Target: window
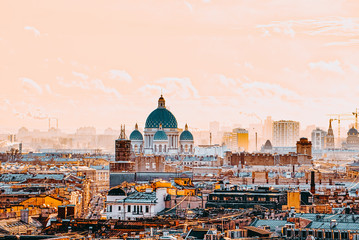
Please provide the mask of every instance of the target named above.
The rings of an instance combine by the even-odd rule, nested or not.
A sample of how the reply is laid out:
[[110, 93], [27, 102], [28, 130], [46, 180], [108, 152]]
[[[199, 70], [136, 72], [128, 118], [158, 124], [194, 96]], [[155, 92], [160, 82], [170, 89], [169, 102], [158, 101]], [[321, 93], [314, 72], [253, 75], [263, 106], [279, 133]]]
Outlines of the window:
[[261, 202], [266, 202], [266, 198], [264, 197], [258, 197], [258, 201]]
[[149, 206], [146, 206], [146, 213], [150, 212], [149, 211]]
[[111, 204], [108, 208], [108, 212], [112, 212], [112, 206]]
[[247, 197], [247, 201], [254, 201], [254, 197]]
[[118, 206], [118, 211], [121, 211], [121, 206]]
[[131, 205], [126, 206], [128, 207], [127, 210], [127, 212], [131, 212]]
[[140, 206], [140, 212], [143, 212], [143, 206]]
[[155, 169], [156, 169], [156, 163], [152, 163], [152, 168]]

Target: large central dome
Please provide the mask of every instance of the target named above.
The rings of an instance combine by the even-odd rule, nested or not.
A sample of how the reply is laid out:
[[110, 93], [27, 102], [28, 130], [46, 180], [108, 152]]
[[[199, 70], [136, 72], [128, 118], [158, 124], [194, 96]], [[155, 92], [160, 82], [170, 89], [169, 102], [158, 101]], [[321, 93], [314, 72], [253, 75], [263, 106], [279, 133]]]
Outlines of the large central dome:
[[165, 105], [165, 101], [161, 94], [161, 96], [158, 102], [158, 108], [151, 112], [147, 119], [145, 124], [145, 128], [159, 128], [161, 123], [162, 124], [162, 128], [177, 128], [177, 121], [175, 117], [170, 111], [166, 109]]

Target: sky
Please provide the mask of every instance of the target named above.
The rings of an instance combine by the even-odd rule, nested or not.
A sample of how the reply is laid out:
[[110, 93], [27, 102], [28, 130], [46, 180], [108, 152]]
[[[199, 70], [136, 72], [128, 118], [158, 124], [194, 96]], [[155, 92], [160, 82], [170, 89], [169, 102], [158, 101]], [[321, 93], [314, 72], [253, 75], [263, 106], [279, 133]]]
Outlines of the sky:
[[239, 124], [245, 126], [271, 115], [274, 120], [299, 120], [302, 127], [313, 124], [328, 127], [329, 114], [351, 113], [359, 106], [359, 1], [329, 0], [257, 0], [163, 0], [91, 1], [87, 0], [67, 1], [29, 0], [23, 1], [1, 0], [0, 5], [0, 130], [9, 131], [25, 126], [30, 129], [48, 129], [48, 118], [59, 118], [59, 128], [70, 130], [83, 126], [93, 126], [99, 129], [111, 128], [118, 129], [122, 123], [132, 129], [137, 121], [141, 130], [149, 113], [156, 108], [161, 90], [166, 100], [166, 104], [176, 117], [180, 128], [187, 123], [191, 129], [207, 129], [210, 121], [218, 121], [223, 125]]

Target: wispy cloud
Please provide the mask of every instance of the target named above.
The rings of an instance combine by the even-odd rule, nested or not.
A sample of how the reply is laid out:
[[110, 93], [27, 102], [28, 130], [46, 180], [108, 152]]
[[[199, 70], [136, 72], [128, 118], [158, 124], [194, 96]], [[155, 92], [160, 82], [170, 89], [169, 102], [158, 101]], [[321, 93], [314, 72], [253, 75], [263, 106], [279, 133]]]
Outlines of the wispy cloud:
[[326, 43], [325, 46], [346, 46], [359, 45], [359, 39], [349, 39], [348, 41], [344, 41], [332, 42]]
[[338, 73], [343, 74], [344, 72], [339, 61], [337, 60], [334, 61], [328, 62], [323, 61], [315, 62], [313, 62], [309, 63], [309, 67], [312, 69], [319, 69], [323, 71], [329, 71]]
[[73, 75], [81, 78], [85, 80], [89, 78], [88, 75], [87, 75], [83, 73], [72, 71], [72, 73]]
[[22, 78], [19, 78], [22, 82], [24, 85], [25, 86], [29, 86], [36, 90], [39, 94], [42, 94], [43, 92], [42, 88], [38, 83], [33, 80], [29, 78], [24, 77], [20, 77]]
[[184, 1], [184, 3], [188, 8], [190, 11], [191, 12], [193, 12], [193, 8], [192, 4], [188, 3], [190, 2]]
[[113, 69], [109, 71], [109, 75], [110, 79], [120, 80], [121, 81], [125, 81], [129, 83], [132, 82], [132, 78], [126, 71], [122, 70], [117, 70]]
[[112, 94], [114, 94], [117, 98], [121, 99], [121, 94], [114, 88], [110, 87], [106, 87], [102, 81], [103, 80], [97, 79], [93, 80], [91, 82], [95, 87], [96, 89], [100, 90], [105, 93]]
[[329, 18], [317, 19], [290, 20], [284, 21], [274, 21], [269, 24], [262, 24], [255, 26], [262, 30], [267, 37], [271, 33], [280, 33], [294, 37], [298, 32], [310, 35], [318, 35], [351, 36], [359, 36], [359, 18], [352, 18], [334, 17]]
[[36, 37], [39, 37], [40, 35], [40, 31], [34, 27], [30, 26], [25, 26], [24, 29], [30, 31], [32, 31]]

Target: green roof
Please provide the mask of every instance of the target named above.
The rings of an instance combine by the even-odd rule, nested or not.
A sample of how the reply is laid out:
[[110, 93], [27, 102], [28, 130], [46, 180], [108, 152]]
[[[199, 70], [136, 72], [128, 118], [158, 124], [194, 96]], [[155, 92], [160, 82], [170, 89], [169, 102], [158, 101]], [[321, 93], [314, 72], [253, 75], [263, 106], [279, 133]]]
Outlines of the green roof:
[[145, 128], [159, 128], [160, 126], [160, 124], [162, 124], [162, 128], [177, 128], [177, 121], [175, 117], [170, 111], [165, 108], [158, 108], [151, 112], [147, 119], [145, 124]]

